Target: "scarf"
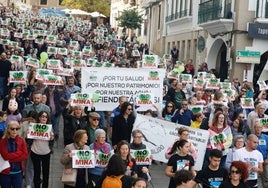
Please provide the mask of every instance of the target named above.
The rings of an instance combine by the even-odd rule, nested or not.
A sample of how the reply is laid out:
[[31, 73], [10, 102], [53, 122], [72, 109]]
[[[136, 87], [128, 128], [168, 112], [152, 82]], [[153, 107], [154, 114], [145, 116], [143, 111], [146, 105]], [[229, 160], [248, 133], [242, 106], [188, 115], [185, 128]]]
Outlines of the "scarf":
[[94, 146], [93, 148], [95, 153], [97, 152], [95, 151], [100, 151], [106, 154], [108, 154], [110, 151], [107, 143], [106, 142], [102, 144], [100, 144], [96, 142], [95, 141]]

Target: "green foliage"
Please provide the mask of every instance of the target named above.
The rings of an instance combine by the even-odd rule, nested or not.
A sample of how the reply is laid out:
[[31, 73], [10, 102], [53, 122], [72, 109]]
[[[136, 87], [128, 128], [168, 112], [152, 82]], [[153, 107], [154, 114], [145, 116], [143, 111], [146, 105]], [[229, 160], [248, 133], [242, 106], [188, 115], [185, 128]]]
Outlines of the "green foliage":
[[63, 0], [61, 4], [61, 5], [71, 9], [78, 9], [83, 10], [88, 12], [92, 12], [96, 11], [101, 13], [108, 17], [110, 16], [110, 5], [109, 0]]
[[141, 24], [143, 23], [143, 19], [142, 16], [144, 15], [139, 15], [139, 12], [138, 14], [137, 9], [131, 9], [129, 10], [124, 10], [121, 15], [117, 18], [115, 19], [119, 22], [119, 26], [122, 27], [124, 27], [130, 29], [134, 29], [141, 28]]

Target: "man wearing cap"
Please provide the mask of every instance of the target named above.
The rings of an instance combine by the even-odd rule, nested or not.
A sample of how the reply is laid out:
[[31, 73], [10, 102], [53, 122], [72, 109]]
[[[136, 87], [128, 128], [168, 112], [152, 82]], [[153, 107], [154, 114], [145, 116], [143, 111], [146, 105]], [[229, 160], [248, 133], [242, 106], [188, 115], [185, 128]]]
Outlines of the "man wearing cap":
[[87, 132], [88, 136], [88, 145], [92, 144], [93, 142], [94, 144], [95, 138], [95, 130], [101, 128], [99, 124], [100, 116], [97, 112], [90, 112], [89, 115], [89, 126], [86, 127]]

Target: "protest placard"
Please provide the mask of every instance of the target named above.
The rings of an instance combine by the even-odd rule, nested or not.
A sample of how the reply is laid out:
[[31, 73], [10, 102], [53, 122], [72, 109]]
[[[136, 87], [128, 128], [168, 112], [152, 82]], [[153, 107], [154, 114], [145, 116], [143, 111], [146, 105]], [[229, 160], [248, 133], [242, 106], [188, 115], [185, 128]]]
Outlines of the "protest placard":
[[71, 94], [71, 106], [84, 106], [86, 107], [92, 104], [92, 94], [84, 93], [74, 93], [76, 94]]
[[63, 81], [61, 76], [51, 75], [43, 75], [43, 83], [46, 85], [63, 85]]
[[50, 124], [33, 123], [32, 123], [30, 123], [29, 128], [29, 130], [27, 134], [27, 138], [32, 139], [46, 140], [50, 140], [51, 135], [50, 134], [51, 130], [52, 132], [52, 125]]
[[247, 109], [254, 109], [254, 103], [253, 98], [240, 98], [241, 102], [241, 104], [242, 108]]
[[158, 56], [156, 55], [143, 55], [142, 66], [144, 68], [157, 68], [158, 66]]
[[[211, 78], [207, 79], [206, 85], [206, 89], [219, 89], [220, 87], [220, 79], [214, 78]], [[207, 73], [206, 75], [208, 75]]]
[[95, 168], [95, 159], [94, 150], [72, 150], [72, 155], [73, 153], [72, 160], [72, 168]]
[[264, 82], [266, 81], [257, 81], [258, 86], [259, 84], [259, 88], [262, 92], [262, 90], [268, 90], [268, 87], [266, 83]]
[[99, 167], [106, 167], [110, 158], [114, 153], [115, 152], [110, 152], [107, 154], [104, 153], [100, 151], [97, 151], [95, 156], [96, 158], [96, 165], [94, 166]]
[[9, 82], [12, 83], [23, 83], [25, 84], [28, 79], [27, 78], [27, 71], [9, 71]]
[[38, 80], [42, 80], [45, 78], [42, 76], [47, 75], [51, 75], [53, 72], [53, 70], [45, 69], [37, 69], [36, 72], [36, 79]]
[[150, 149], [146, 149], [136, 150], [131, 149], [130, 152], [131, 156], [135, 159], [137, 165], [151, 165], [152, 160], [151, 156], [151, 152]]

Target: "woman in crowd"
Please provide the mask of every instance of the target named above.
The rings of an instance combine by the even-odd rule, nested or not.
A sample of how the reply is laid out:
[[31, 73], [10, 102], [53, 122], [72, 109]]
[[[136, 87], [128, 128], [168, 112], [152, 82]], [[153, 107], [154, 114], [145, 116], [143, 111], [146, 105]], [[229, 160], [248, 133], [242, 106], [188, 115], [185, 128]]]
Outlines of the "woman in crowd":
[[[96, 155], [101, 154], [101, 153], [106, 155], [110, 153], [112, 149], [111, 145], [110, 144], [106, 142], [106, 132], [102, 129], [96, 129], [95, 132], [95, 142], [91, 144], [89, 146], [91, 150], [94, 150], [94, 152]], [[97, 167], [89, 169], [89, 187], [92, 188], [95, 186], [93, 185], [99, 185], [100, 178], [102, 174], [105, 169], [105, 166], [97, 166]]]
[[228, 152], [228, 150], [232, 145], [233, 137], [231, 129], [229, 125], [227, 125], [227, 121], [223, 113], [223, 112], [220, 111], [216, 113], [213, 118], [211, 127], [207, 130], [209, 130], [209, 138], [206, 152], [204, 161], [203, 166], [208, 166], [209, 162], [209, 154], [210, 150], [214, 149], [218, 149], [222, 151], [223, 152], [223, 156], [221, 159], [221, 164], [219, 164], [223, 167], [225, 163], [226, 159], [226, 156]]
[[233, 148], [230, 149], [227, 155], [225, 165], [225, 167], [228, 171], [230, 167], [233, 160], [233, 155], [235, 151], [245, 146], [245, 137], [242, 135], [236, 135], [234, 138], [233, 144]]
[[115, 149], [116, 147], [116, 146], [121, 140], [125, 140], [129, 143], [131, 138], [131, 134], [133, 127], [133, 125], [135, 121], [135, 117], [133, 113], [133, 106], [128, 102], [124, 102], [121, 107], [120, 114], [114, 118], [113, 122], [112, 139], [112, 144]]
[[[145, 146], [142, 142], [143, 135], [141, 131], [139, 130], [133, 130], [132, 135], [133, 141], [130, 145], [130, 149], [135, 150], [139, 150], [146, 149], [146, 144]], [[149, 172], [149, 168], [148, 170], [149, 166], [147, 165], [136, 165], [137, 167], [137, 173], [138, 177], [145, 178], [143, 179], [149, 180], [150, 178], [149, 176], [148, 178]]]
[[194, 166], [194, 160], [192, 156], [187, 153], [189, 153], [190, 145], [188, 141], [184, 140], [178, 140], [180, 141], [176, 141], [171, 150], [171, 153], [175, 153], [176, 154], [172, 155], [168, 161], [165, 173], [169, 178], [170, 176], [169, 188], [176, 188], [176, 186], [174, 180], [175, 172], [184, 169], [184, 170], [188, 170], [195, 176], [196, 174]]
[[[33, 163], [34, 171], [34, 187], [36, 188], [40, 188], [42, 183], [42, 188], [48, 188], [49, 184], [49, 180], [50, 160], [50, 156], [52, 152], [52, 150], [54, 139], [54, 134], [52, 130], [50, 133], [50, 140], [46, 140], [34, 139], [32, 144], [31, 147], [31, 158]], [[38, 123], [45, 124], [50, 124], [50, 117], [47, 111], [41, 111], [37, 116], [36, 122]], [[41, 168], [42, 169], [42, 173], [43, 177], [41, 182], [41, 180], [40, 175], [41, 177]]]
[[246, 128], [244, 124], [244, 121], [241, 119], [238, 118], [236, 119], [232, 122], [231, 129], [231, 130], [234, 138], [237, 135], [243, 135], [245, 139], [247, 137], [247, 133]]
[[[80, 168], [76, 169], [72, 168], [72, 156], [73, 158], [72, 150], [88, 150], [89, 148], [90, 147], [86, 145], [88, 140], [88, 138], [86, 130], [84, 130], [80, 129], [75, 132], [73, 138], [74, 142], [68, 145], [66, 145], [61, 157], [60, 162], [64, 165], [64, 169], [70, 172], [70, 173], [73, 171], [77, 171], [76, 182], [76, 183], [75, 187], [78, 188], [86, 187], [87, 183], [88, 183], [87, 170], [86, 168]], [[69, 185], [64, 185], [64, 188], [69, 188], [74, 187]]]
[[200, 128], [203, 121], [204, 117], [203, 113], [197, 112], [199, 113], [194, 113], [193, 117], [193, 121], [191, 123], [190, 127], [195, 128]]
[[[107, 180], [115, 179], [117, 181], [119, 178], [120, 182], [121, 180], [122, 188], [131, 188], [133, 180], [133, 178], [129, 176], [125, 175], [126, 170], [126, 166], [124, 162], [120, 156], [116, 154], [110, 158], [106, 169], [103, 174], [101, 178], [101, 188], [117, 188], [119, 187], [109, 182], [112, 182]], [[119, 184], [120, 186], [120, 183]]]
[[11, 187], [16, 188], [20, 188], [22, 187], [24, 164], [24, 160], [26, 160], [28, 156], [28, 153], [25, 140], [21, 137], [19, 135], [20, 126], [18, 122], [14, 121], [12, 121], [8, 123], [7, 129], [3, 137], [0, 141], [0, 149], [1, 147], [0, 153], [3, 159], [9, 162], [10, 167], [7, 168], [3, 170], [0, 174], [0, 184], [2, 188], [9, 188]]
[[134, 180], [132, 184], [132, 187], [130, 188], [147, 188], [148, 186], [146, 180], [142, 178], [138, 178]]
[[86, 131], [87, 123], [87, 117], [84, 113], [84, 108], [81, 106], [76, 106], [72, 107], [68, 104], [64, 110], [63, 109], [64, 127], [64, 145], [67, 145], [73, 142], [73, 140], [74, 132], [80, 129], [85, 129]]
[[[171, 145], [167, 150], [165, 154], [165, 158], [168, 159], [174, 154], [175, 154], [175, 150], [174, 152], [171, 152], [171, 150], [173, 146], [176, 142], [176, 141], [183, 140], [188, 140], [189, 136], [189, 132], [190, 132], [188, 128], [183, 126], [179, 128], [178, 133], [178, 137], [180, 137], [176, 140], [175, 140], [174, 144]], [[197, 153], [194, 146], [191, 142], [189, 142], [190, 146], [189, 151], [190, 154], [196, 161], [197, 157]]]
[[171, 121], [171, 119], [176, 109], [175, 104], [173, 102], [169, 101], [170, 102], [167, 102], [162, 112], [162, 118], [163, 118], [168, 121]]
[[117, 146], [117, 150], [116, 150], [118, 155], [122, 158], [126, 166], [126, 170], [125, 174], [129, 176], [133, 176], [131, 177], [136, 178], [138, 177], [137, 171], [137, 167], [135, 159], [131, 157], [130, 152], [130, 145], [127, 141], [123, 140], [119, 142]]
[[247, 164], [241, 161], [234, 161], [231, 163], [230, 170], [229, 181], [223, 181], [219, 187], [220, 188], [229, 188], [233, 187], [242, 188], [248, 188], [250, 187], [246, 184], [244, 183], [246, 182], [249, 175], [248, 168]]
[[[16, 95], [17, 93], [15, 86], [14, 88], [11, 88], [9, 94], [4, 98], [2, 107], [2, 111], [7, 111], [10, 99], [11, 100], [16, 100], [18, 102]], [[20, 106], [17, 107], [19, 108], [17, 109], [22, 110], [22, 107]]]

